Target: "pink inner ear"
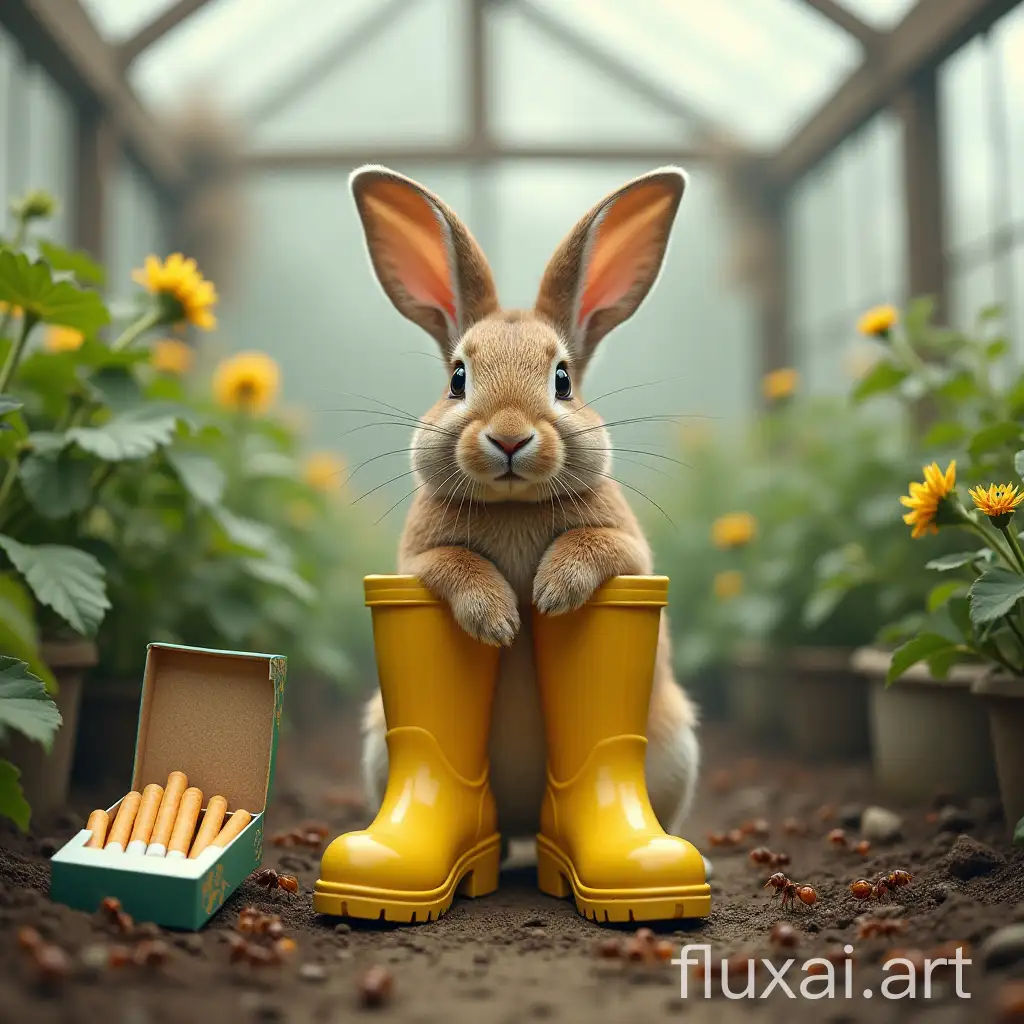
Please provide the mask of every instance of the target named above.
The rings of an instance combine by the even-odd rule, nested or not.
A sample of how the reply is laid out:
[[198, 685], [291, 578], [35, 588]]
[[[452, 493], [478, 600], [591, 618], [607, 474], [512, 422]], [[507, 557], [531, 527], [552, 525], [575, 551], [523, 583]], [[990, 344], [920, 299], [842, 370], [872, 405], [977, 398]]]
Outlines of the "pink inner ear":
[[419, 302], [442, 309], [454, 323], [456, 317], [456, 310], [454, 296], [447, 280], [442, 280], [428, 263], [418, 258], [415, 252], [396, 253], [394, 269], [399, 279], [411, 297]]
[[626, 296], [639, 276], [640, 263], [639, 259], [631, 260], [623, 259], [610, 265], [601, 274], [594, 276], [588, 274], [588, 281], [581, 300], [578, 317], [578, 326], [582, 326], [595, 311], [613, 306]]

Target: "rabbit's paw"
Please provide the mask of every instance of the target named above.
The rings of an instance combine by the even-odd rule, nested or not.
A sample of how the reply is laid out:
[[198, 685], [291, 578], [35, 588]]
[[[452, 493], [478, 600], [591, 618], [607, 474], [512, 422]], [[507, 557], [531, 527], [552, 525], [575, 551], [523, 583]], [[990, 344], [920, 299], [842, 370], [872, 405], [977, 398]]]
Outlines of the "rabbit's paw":
[[542, 560], [535, 577], [533, 591], [533, 603], [542, 614], [555, 615], [568, 613], [582, 607], [604, 581], [603, 575], [597, 572], [593, 565], [558, 557], [549, 552]]
[[461, 628], [479, 641], [492, 646], [510, 646], [521, 626], [517, 599], [510, 585], [505, 580], [486, 584], [481, 579], [458, 589], [450, 595], [449, 603], [454, 616]]

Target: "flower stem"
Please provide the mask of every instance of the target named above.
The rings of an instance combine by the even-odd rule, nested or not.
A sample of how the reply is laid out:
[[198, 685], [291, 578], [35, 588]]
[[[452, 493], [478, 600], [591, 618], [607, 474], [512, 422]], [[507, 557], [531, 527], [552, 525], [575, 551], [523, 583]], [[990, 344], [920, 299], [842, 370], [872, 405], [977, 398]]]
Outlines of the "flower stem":
[[118, 353], [128, 348], [144, 333], [161, 322], [163, 318], [163, 311], [159, 307], [149, 310], [133, 323], [129, 325], [111, 345], [111, 350]]
[[2, 507], [8, 498], [17, 474], [19, 463], [18, 453], [14, 453], [11, 458], [0, 486], [0, 507]]
[[963, 522], [966, 527], [980, 536], [986, 545], [1006, 563], [1007, 567], [1014, 571], [1018, 571], [1018, 563], [1011, 553], [999, 542], [997, 534], [991, 532], [972, 518], [968, 516]]
[[1001, 526], [1000, 529], [1007, 541], [1010, 548], [1013, 553], [1018, 564], [1024, 572], [1024, 553], [1015, 532], [1010, 527], [1009, 522], [1005, 526]]
[[21, 333], [14, 343], [9, 353], [0, 375], [0, 394], [4, 393], [9, 385], [23, 353], [28, 337], [38, 318], [26, 311], [23, 319]]

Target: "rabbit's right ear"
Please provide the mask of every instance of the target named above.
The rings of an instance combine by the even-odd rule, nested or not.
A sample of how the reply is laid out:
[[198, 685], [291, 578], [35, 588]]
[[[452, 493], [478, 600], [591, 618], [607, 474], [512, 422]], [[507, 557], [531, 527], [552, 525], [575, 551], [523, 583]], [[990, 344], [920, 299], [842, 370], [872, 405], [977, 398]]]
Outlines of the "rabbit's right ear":
[[483, 253], [461, 220], [436, 196], [411, 179], [383, 167], [369, 165], [354, 171], [349, 182], [364, 230], [371, 263], [384, 290], [399, 312], [431, 333], [448, 357], [468, 327], [499, 309], [492, 275]]

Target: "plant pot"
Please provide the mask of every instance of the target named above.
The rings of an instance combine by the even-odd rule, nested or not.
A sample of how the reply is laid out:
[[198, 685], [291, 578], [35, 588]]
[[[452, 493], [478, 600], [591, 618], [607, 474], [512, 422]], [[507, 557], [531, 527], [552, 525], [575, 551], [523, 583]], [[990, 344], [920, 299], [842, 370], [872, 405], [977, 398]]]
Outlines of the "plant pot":
[[853, 668], [870, 679], [870, 721], [874, 773], [881, 786], [895, 798], [910, 800], [928, 800], [940, 793], [963, 797], [994, 794], [998, 786], [987, 713], [981, 701], [972, 695], [971, 688], [987, 671], [984, 665], [955, 665], [946, 680], [935, 680], [924, 665], [916, 665], [888, 688], [885, 681], [892, 654], [878, 649], [863, 648], [854, 653]]
[[870, 749], [869, 707], [868, 687], [863, 677], [851, 667], [852, 650], [842, 648], [797, 648], [787, 654], [785, 661], [786, 671], [783, 684], [786, 728], [791, 744], [800, 755], [811, 760], [852, 760], [867, 757]]
[[987, 712], [1005, 820], [1012, 832], [1019, 820], [1024, 819], [1024, 679], [991, 674], [974, 683], [973, 691]]
[[141, 684], [140, 679], [107, 681], [92, 679], [82, 695], [73, 773], [74, 783], [90, 788], [109, 785], [122, 791], [131, 781], [140, 708]]
[[738, 652], [734, 657], [726, 677], [730, 717], [749, 735], [761, 739], [774, 739], [783, 734], [784, 708], [781, 680], [777, 658], [772, 652], [751, 648]]
[[49, 753], [38, 743], [16, 733], [11, 736], [3, 755], [21, 770], [21, 785], [32, 810], [34, 819], [52, 813], [67, 803], [75, 747], [80, 703], [86, 670], [97, 663], [97, 649], [93, 643], [83, 640], [43, 642], [40, 655], [56, 677], [58, 689], [53, 696], [62, 717], [62, 724], [56, 733]]

